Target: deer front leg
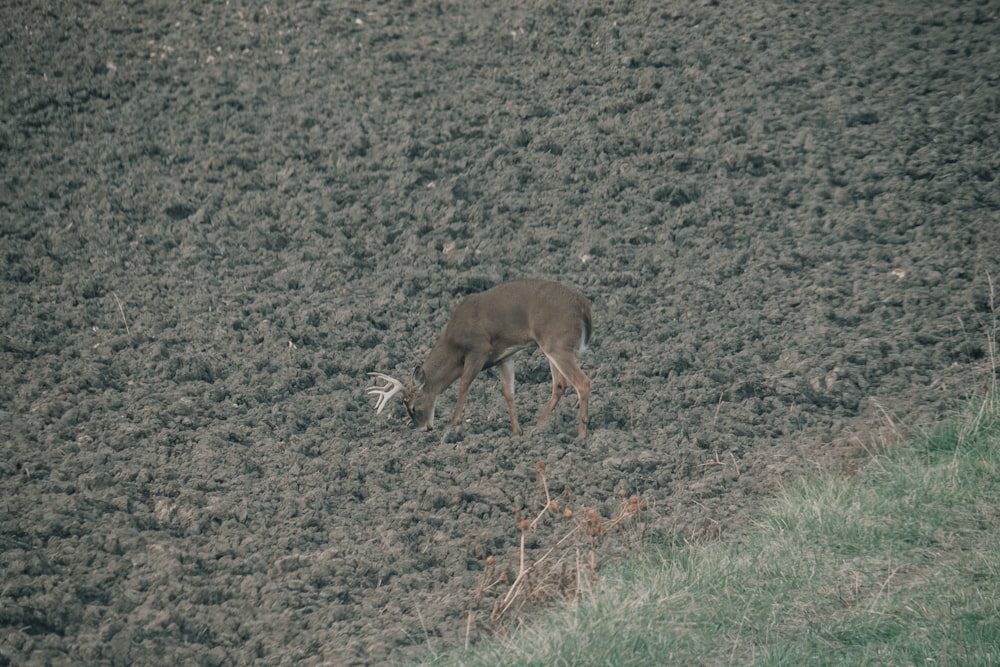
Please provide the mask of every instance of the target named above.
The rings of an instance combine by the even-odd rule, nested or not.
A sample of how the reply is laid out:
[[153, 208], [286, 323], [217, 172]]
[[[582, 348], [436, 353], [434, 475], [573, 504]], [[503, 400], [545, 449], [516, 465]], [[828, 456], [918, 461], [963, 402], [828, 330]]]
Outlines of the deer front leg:
[[507, 404], [512, 430], [514, 435], [521, 435], [521, 429], [518, 422], [514, 397], [514, 379], [513, 362], [509, 359], [501, 363], [502, 387], [502, 392]]
[[473, 356], [469, 355], [466, 357], [460, 381], [456, 402], [454, 414], [452, 420], [452, 425], [456, 426], [460, 423], [461, 415], [471, 382], [482, 369], [485, 364], [487, 357], [482, 355]]

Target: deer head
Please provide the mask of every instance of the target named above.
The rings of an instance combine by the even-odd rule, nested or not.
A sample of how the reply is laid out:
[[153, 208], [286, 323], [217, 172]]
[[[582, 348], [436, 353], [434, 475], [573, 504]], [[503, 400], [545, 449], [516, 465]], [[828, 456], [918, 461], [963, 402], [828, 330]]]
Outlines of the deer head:
[[397, 394], [401, 394], [401, 400], [409, 415], [411, 427], [429, 430], [433, 425], [436, 396], [423, 391], [426, 381], [425, 373], [421, 367], [416, 367], [406, 385], [394, 378], [385, 374], [372, 372], [368, 374], [386, 382], [385, 387], [374, 386], [367, 389], [367, 393], [379, 397], [376, 403], [376, 414], [380, 414], [390, 400]]

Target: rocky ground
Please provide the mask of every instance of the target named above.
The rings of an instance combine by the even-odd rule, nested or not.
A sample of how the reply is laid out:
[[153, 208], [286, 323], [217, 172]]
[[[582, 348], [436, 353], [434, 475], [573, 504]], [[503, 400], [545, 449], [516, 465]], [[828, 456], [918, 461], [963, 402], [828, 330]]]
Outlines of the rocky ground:
[[[927, 428], [994, 381], [995, 287], [1000, 279], [1000, 8], [996, 1], [799, 3], [786, 1], [376, 2], [354, 8], [315, 0], [180, 5], [166, 1], [18, 2], [0, 7], [0, 242], [2, 246], [0, 366], [0, 665], [132, 664], [380, 664], [414, 659], [488, 633], [494, 593], [475, 599], [486, 557], [513, 568], [518, 556], [518, 518], [538, 511], [537, 462], [562, 506], [614, 516], [622, 493], [643, 497], [645, 527], [655, 539], [693, 540], [738, 534], [760, 503], [793, 477], [819, 469], [849, 471], [864, 448], [909, 429]], [[371, 370], [405, 376], [426, 354], [460, 297], [522, 275], [560, 280], [588, 294], [595, 311], [594, 342], [581, 363], [594, 380], [589, 437], [578, 442], [571, 399], [540, 430], [512, 437], [495, 371], [473, 384], [460, 429], [446, 427], [455, 388], [439, 400], [437, 429], [411, 433], [398, 403], [377, 418], [365, 390]], [[548, 396], [548, 364], [536, 353], [519, 358], [518, 403], [526, 426]], [[529, 557], [548, 544], [545, 535], [529, 540]]]

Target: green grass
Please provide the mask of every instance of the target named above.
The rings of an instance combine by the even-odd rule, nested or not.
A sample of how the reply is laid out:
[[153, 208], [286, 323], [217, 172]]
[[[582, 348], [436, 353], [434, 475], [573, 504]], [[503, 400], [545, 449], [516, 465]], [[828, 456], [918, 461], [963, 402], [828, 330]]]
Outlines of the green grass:
[[994, 396], [930, 436], [872, 459], [862, 473], [849, 480], [833, 476], [805, 481], [787, 490], [773, 503], [753, 529], [739, 541], [654, 549], [602, 574], [599, 590], [573, 603], [522, 620], [521, 628], [507, 636], [435, 657], [432, 665], [568, 665], [1000, 665], [1000, 402]]

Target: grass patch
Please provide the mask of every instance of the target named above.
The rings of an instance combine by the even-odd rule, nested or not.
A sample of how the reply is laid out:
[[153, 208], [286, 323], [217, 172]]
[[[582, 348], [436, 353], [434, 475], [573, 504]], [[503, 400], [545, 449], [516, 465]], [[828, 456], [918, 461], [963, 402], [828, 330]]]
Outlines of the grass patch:
[[739, 541], [657, 548], [604, 572], [594, 593], [542, 615], [522, 619], [522, 626], [507, 636], [435, 657], [432, 665], [716, 665], [721, 664], [800, 665], [1000, 665], [1000, 405], [994, 396], [938, 431], [913, 444], [874, 458], [862, 473], [850, 479], [835, 477], [809, 480], [786, 490], [770, 507], [753, 531]]

